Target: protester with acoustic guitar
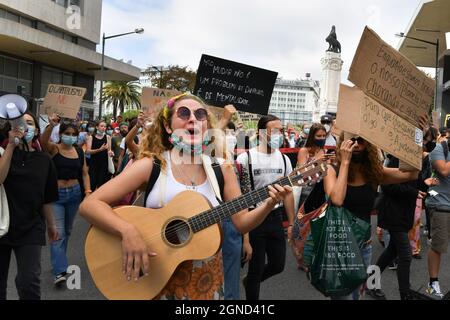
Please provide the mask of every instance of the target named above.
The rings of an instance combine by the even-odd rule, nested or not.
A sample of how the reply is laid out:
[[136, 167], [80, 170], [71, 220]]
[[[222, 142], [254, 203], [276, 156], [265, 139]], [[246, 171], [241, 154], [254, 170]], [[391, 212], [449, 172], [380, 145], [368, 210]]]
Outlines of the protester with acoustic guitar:
[[[254, 194], [252, 199], [240, 198], [220, 206], [217, 195], [201, 161], [204, 148], [212, 142], [205, 134], [212, 126], [211, 118], [202, 100], [193, 95], [182, 95], [171, 99], [159, 114], [154, 125], [143, 136], [140, 157], [128, 170], [103, 186], [82, 203], [80, 213], [95, 226], [88, 236], [86, 246], [86, 255], [90, 271], [97, 286], [108, 299], [223, 299], [223, 268], [220, 247], [221, 239], [218, 223], [230, 215], [237, 229], [242, 233], [246, 233], [258, 226], [282, 199], [292, 191], [291, 186], [270, 186]], [[223, 164], [219, 170], [223, 176], [223, 201], [229, 201], [242, 196], [231, 164]], [[159, 210], [134, 207], [113, 210], [112, 206], [127, 194], [147, 185], [145, 207]], [[249, 213], [247, 209], [255, 200], [264, 200], [263, 204]], [[160, 172], [155, 183], [152, 177], [154, 172]]]

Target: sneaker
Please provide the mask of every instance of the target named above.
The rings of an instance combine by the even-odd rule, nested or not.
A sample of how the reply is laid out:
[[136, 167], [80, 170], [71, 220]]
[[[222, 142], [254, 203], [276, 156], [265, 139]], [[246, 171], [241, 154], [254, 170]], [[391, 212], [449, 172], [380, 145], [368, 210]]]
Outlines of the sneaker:
[[385, 295], [383, 291], [380, 289], [372, 289], [370, 290], [366, 290], [367, 294], [373, 298], [373, 299], [378, 300], [387, 300]]
[[63, 272], [65, 273], [57, 274], [59, 275], [55, 276], [54, 281], [54, 285], [57, 285], [61, 283], [66, 281], [67, 280], [66, 277], [67, 273]]
[[426, 291], [429, 295], [430, 295], [434, 296], [440, 299], [442, 299], [444, 295], [442, 294], [440, 288], [439, 283], [438, 281], [434, 281], [434, 282], [430, 284], [432, 285], [428, 284]]
[[389, 270], [397, 270], [398, 266], [398, 264], [394, 262], [392, 262], [388, 267]]

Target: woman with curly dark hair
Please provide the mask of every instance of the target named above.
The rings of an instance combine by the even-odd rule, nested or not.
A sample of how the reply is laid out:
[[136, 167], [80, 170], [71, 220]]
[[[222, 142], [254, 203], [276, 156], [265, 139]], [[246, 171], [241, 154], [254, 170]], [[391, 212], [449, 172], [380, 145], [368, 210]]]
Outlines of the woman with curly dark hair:
[[[332, 204], [339, 207], [343, 207], [357, 217], [370, 223], [370, 216], [374, 206], [378, 185], [383, 184], [396, 184], [416, 180], [418, 176], [418, 171], [408, 172], [403, 172], [398, 169], [383, 167], [377, 148], [361, 137], [354, 136], [349, 140], [344, 140], [344, 134], [341, 134], [337, 148], [338, 152], [337, 157], [337, 167], [329, 166], [328, 174], [324, 179], [325, 192], [329, 197]], [[369, 237], [361, 249], [361, 254], [366, 265], [370, 265], [372, 251], [371, 240]], [[351, 296], [339, 297], [331, 297], [334, 299], [359, 299], [359, 288]]]

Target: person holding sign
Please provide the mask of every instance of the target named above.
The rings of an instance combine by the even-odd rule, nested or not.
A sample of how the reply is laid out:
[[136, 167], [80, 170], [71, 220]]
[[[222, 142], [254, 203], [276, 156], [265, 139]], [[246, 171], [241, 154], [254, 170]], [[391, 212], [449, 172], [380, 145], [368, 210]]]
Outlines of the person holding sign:
[[[46, 225], [49, 241], [55, 241], [59, 238], [55, 223], [51, 204], [58, 200], [57, 177], [55, 168], [49, 155], [36, 149], [34, 143], [39, 139], [37, 126], [38, 122], [32, 114], [27, 113], [22, 117], [28, 128], [24, 131], [12, 129], [8, 122], [4, 131], [8, 134], [7, 145], [4, 152], [0, 157], [0, 183], [4, 186], [8, 200], [10, 223], [8, 233], [0, 239], [0, 300], [6, 300], [8, 275], [12, 252], [14, 251], [17, 264], [17, 274], [15, 282], [20, 300], [39, 300], [41, 296], [40, 284], [41, 266], [41, 249], [46, 243], [45, 235]], [[18, 146], [15, 142], [17, 137], [20, 141]]]
[[[59, 200], [52, 205], [59, 237], [59, 239], [51, 244], [50, 250], [54, 279], [54, 284], [57, 285], [67, 280], [66, 279], [68, 265], [67, 251], [68, 241], [73, 227], [73, 223], [84, 195], [88, 196], [92, 193], [90, 185], [90, 180], [84, 152], [79, 148], [77, 144], [79, 132], [77, 126], [71, 123], [60, 122], [60, 117], [55, 114], [48, 116], [49, 121], [49, 125], [44, 132], [41, 139], [43, 150], [50, 154], [57, 172]], [[50, 137], [54, 127], [59, 125], [59, 139], [60, 143], [55, 144], [50, 141]]]
[[108, 157], [112, 157], [114, 155], [111, 149], [111, 137], [106, 134], [107, 123], [103, 121], [99, 121], [96, 126], [96, 133], [88, 137], [87, 142], [87, 148], [86, 153], [90, 156], [89, 173], [91, 185], [91, 189], [90, 190], [94, 191], [105, 183], [109, 180], [111, 175], [108, 170]]
[[[213, 207], [219, 205], [214, 189], [208, 181], [205, 169], [206, 164], [202, 165], [204, 147], [210, 143], [214, 146], [214, 142], [207, 133], [213, 126], [204, 102], [196, 96], [186, 94], [172, 98], [160, 112], [153, 126], [145, 132], [141, 145], [140, 159], [124, 172], [103, 186], [82, 203], [80, 212], [89, 222], [110, 233], [122, 238], [124, 276], [129, 281], [139, 281], [140, 270], [151, 278], [153, 272], [148, 268], [149, 259], [159, 254], [148, 247], [137, 227], [116, 215], [111, 206], [128, 194], [149, 183], [154, 169], [157, 174], [157, 179], [151, 188], [147, 190], [147, 196], [144, 200], [146, 208], [160, 208], [167, 205], [170, 201], [185, 191], [200, 193], [207, 198]], [[179, 266], [166, 286], [155, 299], [223, 299], [223, 271], [222, 254], [220, 250], [210, 258], [200, 261], [187, 260]], [[247, 209], [236, 213], [231, 218], [237, 229], [242, 233], [246, 233], [258, 226], [273, 209], [276, 203], [282, 200], [293, 190], [289, 187], [269, 186], [269, 198], [249, 215]], [[241, 195], [232, 165], [224, 163], [220, 167], [223, 178], [223, 201], [229, 201]], [[183, 237], [181, 233], [177, 232], [178, 237]]]
[[[378, 149], [367, 141], [362, 138], [357, 136], [353, 136], [349, 139], [344, 140], [344, 132], [339, 139], [337, 159], [337, 167], [329, 165], [328, 173], [324, 180], [324, 185], [325, 191], [333, 205], [337, 206], [341, 206], [350, 211], [353, 215], [370, 223], [370, 214], [374, 207], [377, 189], [380, 184], [397, 184], [410, 181], [417, 180], [419, 171], [403, 172], [395, 168], [384, 168], [379, 160]], [[366, 266], [370, 266], [372, 253], [371, 239], [369, 237], [361, 249], [361, 255]], [[352, 296], [344, 297], [332, 297], [332, 299], [350, 299], [359, 300], [359, 288], [353, 292]]]

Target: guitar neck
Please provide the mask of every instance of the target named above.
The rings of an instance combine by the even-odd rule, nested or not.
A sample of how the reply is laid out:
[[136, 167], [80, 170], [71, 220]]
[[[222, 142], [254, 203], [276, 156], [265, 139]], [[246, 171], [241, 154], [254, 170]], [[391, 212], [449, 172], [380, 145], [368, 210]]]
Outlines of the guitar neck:
[[[237, 213], [269, 198], [269, 193], [268, 186], [267, 186], [260, 189], [252, 191], [233, 200], [210, 210], [202, 213], [189, 219], [189, 223], [191, 226], [194, 233], [201, 231], [228, 218]], [[282, 186], [292, 186], [292, 180], [287, 177], [285, 177], [272, 184], [278, 184]]]

